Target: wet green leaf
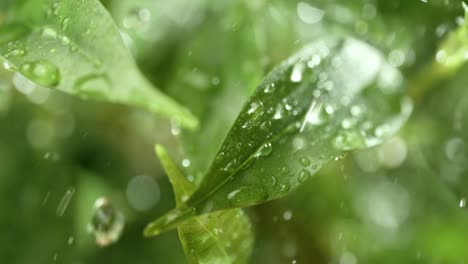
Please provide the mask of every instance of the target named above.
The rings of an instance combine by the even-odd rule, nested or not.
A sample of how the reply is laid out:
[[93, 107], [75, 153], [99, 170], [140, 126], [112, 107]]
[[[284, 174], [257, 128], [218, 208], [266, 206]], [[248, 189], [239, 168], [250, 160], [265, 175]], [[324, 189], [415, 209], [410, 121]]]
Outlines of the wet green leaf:
[[312, 43], [273, 70], [260, 85], [244, 106], [200, 186], [187, 202], [147, 226], [145, 232], [147, 236], [156, 235], [168, 229], [173, 228], [188, 217], [223, 209], [250, 206], [281, 197], [291, 192], [313, 175], [326, 162], [338, 159], [351, 150], [371, 147], [384, 141], [398, 131], [407, 119], [412, 109], [412, 104], [409, 98], [404, 96], [403, 79], [398, 70], [388, 64], [380, 52], [363, 42], [352, 38], [329, 38]]
[[46, 0], [34, 1], [30, 0], [17, 5], [15, 19], [0, 29], [0, 53], [8, 68], [19, 72], [36, 83], [87, 99], [97, 99], [105, 101], [122, 103], [143, 108], [176, 120], [186, 127], [193, 128], [197, 125], [197, 120], [186, 110], [180, 106], [176, 102], [153, 87], [138, 70], [123, 42], [119, 33], [110, 16], [101, 4], [96, 0], [73, 1], [69, 0], [61, 1]]
[[[178, 227], [179, 236], [186, 255], [190, 263], [247, 263], [249, 257], [252, 250], [253, 242], [253, 233], [250, 222], [246, 214], [240, 209], [231, 209], [201, 216], [195, 217], [185, 222]], [[171, 159], [164, 148], [158, 145], [156, 149], [157, 154], [173, 186], [177, 205], [181, 205], [195, 191], [195, 186], [187, 180]]]

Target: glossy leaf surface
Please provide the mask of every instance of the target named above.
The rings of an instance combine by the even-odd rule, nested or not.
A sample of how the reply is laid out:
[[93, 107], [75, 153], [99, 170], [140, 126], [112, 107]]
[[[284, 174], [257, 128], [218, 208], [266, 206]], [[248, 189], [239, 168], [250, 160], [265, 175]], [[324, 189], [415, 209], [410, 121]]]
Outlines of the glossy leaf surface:
[[[249, 257], [252, 250], [253, 242], [253, 233], [250, 222], [246, 214], [240, 209], [230, 209], [192, 218], [182, 224], [178, 228], [179, 236], [186, 255], [190, 263], [247, 263]], [[182, 204], [192, 194], [195, 189], [194, 185], [188, 181], [168, 155], [165, 149], [161, 146], [156, 146], [156, 151], [161, 162], [173, 186], [177, 205]]]
[[342, 157], [347, 151], [369, 147], [379, 144], [398, 131], [407, 119], [412, 109], [411, 100], [403, 95], [403, 80], [398, 70], [386, 63], [385, 59], [376, 49], [361, 41], [351, 38], [333, 38], [315, 42], [293, 56], [272, 71], [260, 85], [250, 99], [244, 106], [200, 186], [185, 204], [152, 223], [146, 229], [146, 235], [155, 235], [167, 229], [172, 228], [191, 215], [201, 214], [223, 209], [254, 205], [286, 195], [308, 179], [326, 162]]
[[186, 110], [173, 100], [156, 89], [148, 82], [138, 70], [123, 42], [120, 34], [110, 16], [98, 0], [74, 1], [70, 0], [60, 1], [45, 0], [35, 1], [31, 0], [16, 4], [15, 19], [10, 21], [0, 29], [0, 55], [5, 61], [5, 67], [17, 71], [36, 83], [87, 99], [93, 99], [121, 103], [144, 108], [150, 111], [175, 119], [185, 127], [194, 128], [197, 124], [197, 120]]

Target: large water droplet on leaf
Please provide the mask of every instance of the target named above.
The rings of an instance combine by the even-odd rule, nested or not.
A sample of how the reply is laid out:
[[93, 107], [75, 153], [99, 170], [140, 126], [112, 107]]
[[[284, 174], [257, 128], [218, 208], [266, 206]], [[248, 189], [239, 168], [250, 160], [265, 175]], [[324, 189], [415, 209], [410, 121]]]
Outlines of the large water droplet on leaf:
[[20, 68], [20, 72], [26, 77], [39, 84], [43, 86], [49, 87], [53, 87], [57, 86], [60, 81], [60, 74], [58, 68], [53, 64], [47, 61], [40, 60], [34, 62], [23, 64]]

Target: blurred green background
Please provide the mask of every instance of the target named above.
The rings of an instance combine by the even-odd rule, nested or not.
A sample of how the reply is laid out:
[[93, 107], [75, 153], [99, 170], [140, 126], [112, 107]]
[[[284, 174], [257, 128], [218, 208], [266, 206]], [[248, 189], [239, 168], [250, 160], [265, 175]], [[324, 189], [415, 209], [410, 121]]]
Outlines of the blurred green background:
[[[464, 22], [461, 1], [437, 0], [311, 0], [307, 1], [285, 0], [105, 0], [104, 4], [121, 30], [122, 37], [147, 78], [193, 112], [201, 121], [200, 131], [185, 131], [172, 122], [126, 106], [84, 101], [31, 83], [19, 74], [0, 69], [0, 263], [87, 263], [186, 263], [177, 233], [173, 231], [151, 239], [142, 238], [142, 230], [146, 224], [174, 206], [172, 189], [153, 151], [155, 142], [167, 146], [186, 173], [196, 181], [200, 180], [244, 102], [272, 67], [310, 41], [332, 34], [351, 35], [367, 41], [382, 50], [392, 65], [399, 67], [409, 80], [425, 65], [434, 60], [438, 45], [446, 34]], [[464, 67], [450, 78], [436, 83], [416, 104], [412, 117], [400, 133], [382, 146], [349, 154], [343, 160], [332, 162], [289, 197], [247, 209], [256, 233], [252, 263], [468, 263], [468, 210], [465, 206], [468, 193], [468, 67]], [[87, 226], [95, 212], [94, 203], [98, 197], [106, 197], [125, 218], [125, 228], [119, 240], [106, 247], [97, 245]], [[4, 20], [10, 1], [0, 2], [0, 25]]]

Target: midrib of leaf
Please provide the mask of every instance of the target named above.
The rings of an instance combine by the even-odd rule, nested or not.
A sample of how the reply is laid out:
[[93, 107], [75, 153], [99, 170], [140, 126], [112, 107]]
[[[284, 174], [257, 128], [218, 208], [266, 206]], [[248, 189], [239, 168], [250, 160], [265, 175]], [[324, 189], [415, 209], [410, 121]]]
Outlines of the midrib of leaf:
[[201, 218], [197, 216], [196, 218], [195, 216], [196, 221], [200, 224], [205, 231], [208, 232], [209, 236], [213, 238], [215, 241], [216, 246], [223, 255], [226, 261], [229, 261], [230, 259], [227, 253], [220, 244], [220, 242], [216, 235], [213, 234], [200, 219]]
[[[180, 177], [171, 176], [169, 181], [174, 181], [178, 182], [172, 186], [178, 186], [178, 189], [182, 191], [183, 195], [189, 196], [194, 192], [185, 187], [188, 187], [190, 183], [185, 184], [183, 178], [184, 176], [181, 171], [180, 171], [169, 157], [166, 150], [161, 145], [156, 145], [155, 149], [159, 157], [164, 156], [168, 159], [163, 161], [161, 161], [166, 171], [166, 173], [180, 174]], [[195, 219], [200, 225], [209, 235], [215, 241], [216, 247], [223, 255], [223, 257], [226, 261], [230, 260], [229, 256], [225, 249], [222, 247], [220, 242], [216, 235], [213, 234], [206, 225], [202, 221], [200, 216], [196, 216]], [[181, 200], [176, 193], [176, 205], [180, 200], [182, 203], [182, 198]], [[181, 242], [185, 242], [185, 240], [181, 238]], [[170, 166], [168, 166], [168, 163], [171, 163]], [[189, 255], [191, 254], [186, 254]]]

